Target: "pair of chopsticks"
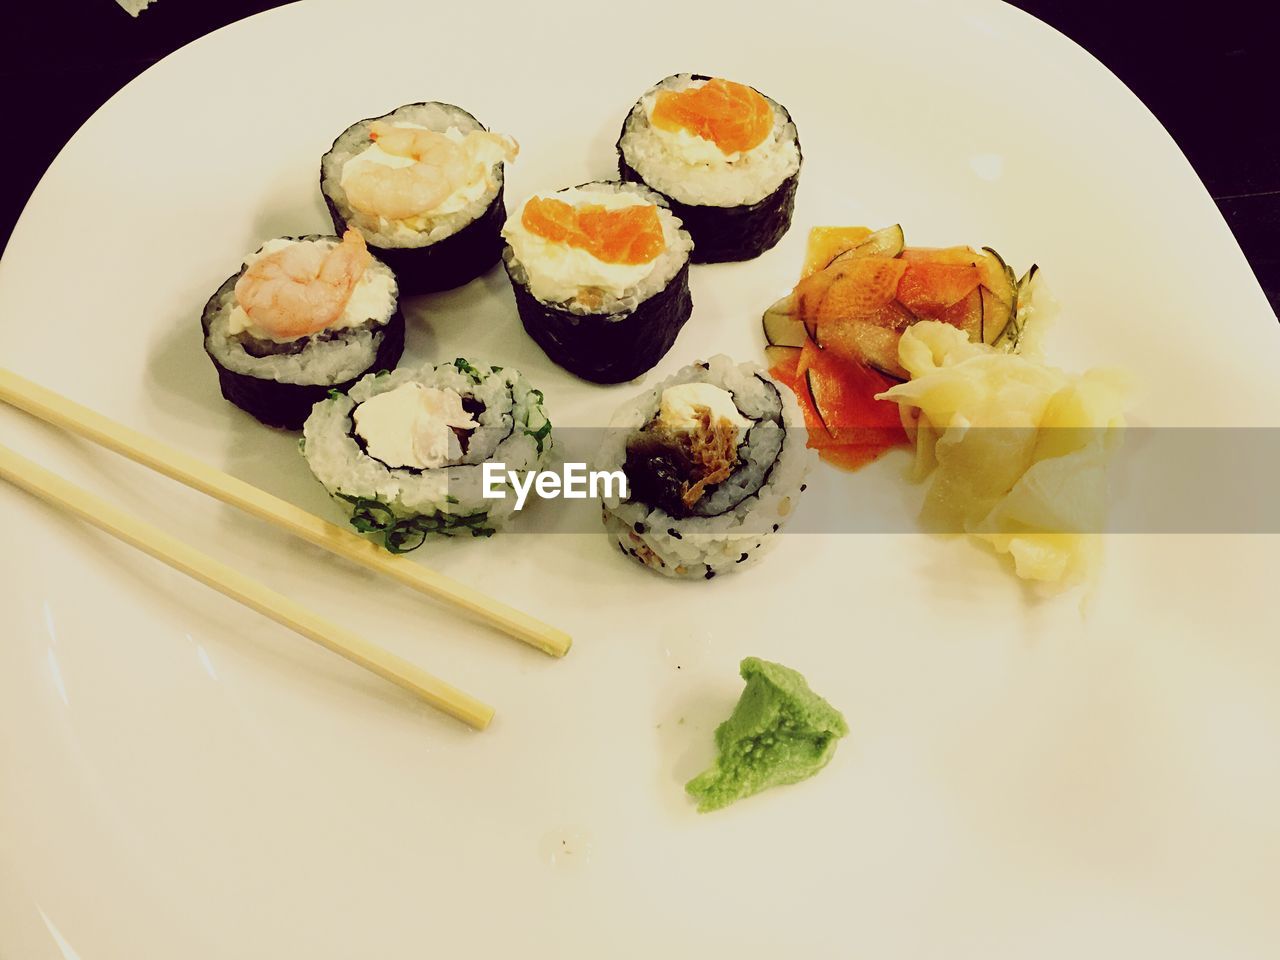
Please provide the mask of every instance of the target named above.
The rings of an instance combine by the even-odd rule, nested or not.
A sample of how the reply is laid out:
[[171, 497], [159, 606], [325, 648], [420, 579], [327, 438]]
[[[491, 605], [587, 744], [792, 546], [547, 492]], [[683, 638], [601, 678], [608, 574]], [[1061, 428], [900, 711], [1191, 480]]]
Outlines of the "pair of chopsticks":
[[[58, 427], [74, 433], [353, 562], [463, 610], [552, 656], [564, 656], [572, 642], [566, 633], [430, 569], [391, 554], [367, 540], [23, 378], [0, 367], [0, 400]], [[494, 714], [493, 708], [392, 653], [312, 613], [308, 609], [0, 445], [0, 477], [78, 517], [423, 699], [429, 704], [475, 728], [484, 730]]]

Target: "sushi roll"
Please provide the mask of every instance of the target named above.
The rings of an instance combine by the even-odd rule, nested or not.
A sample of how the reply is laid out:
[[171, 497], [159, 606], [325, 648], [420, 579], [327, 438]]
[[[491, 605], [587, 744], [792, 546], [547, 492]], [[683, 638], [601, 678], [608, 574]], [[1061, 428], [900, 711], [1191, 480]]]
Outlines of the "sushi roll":
[[749, 260], [774, 246], [790, 227], [802, 158], [796, 127], [784, 107], [750, 87], [724, 79], [692, 74], [677, 74], [664, 79], [642, 96], [626, 118], [617, 147], [621, 179], [641, 182], [665, 196], [694, 239], [693, 262], [702, 263]]
[[667, 353], [692, 310], [687, 271], [692, 240], [660, 196], [642, 185], [616, 182], [594, 182], [527, 199], [509, 218], [502, 232], [507, 244], [503, 257], [514, 291], [517, 308], [525, 329], [553, 361], [583, 379], [601, 383], [628, 381], [650, 369]]
[[405, 296], [454, 288], [481, 275], [497, 263], [502, 250], [504, 163], [513, 161], [519, 148], [511, 138], [488, 131], [467, 111], [445, 102], [408, 103], [381, 117], [362, 120], [348, 127], [321, 159], [321, 189], [337, 234], [352, 226], [359, 230], [380, 258], [394, 270]]
[[399, 308], [397, 281], [389, 268], [368, 253], [363, 237], [353, 229], [339, 237], [315, 235], [272, 239], [245, 260], [241, 270], [227, 279], [209, 299], [201, 315], [205, 350], [217, 371], [223, 397], [269, 426], [299, 430], [314, 404], [333, 390], [343, 391], [366, 372], [393, 368], [402, 356], [406, 325]]
[[479, 365], [460, 358], [451, 363], [365, 376], [344, 395], [336, 393], [316, 406], [303, 427], [302, 451], [309, 468], [350, 517], [350, 523], [358, 532], [380, 532], [387, 549], [398, 553], [417, 548], [429, 534], [489, 536], [514, 513], [515, 497], [485, 498], [483, 463], [504, 463], [506, 471], [538, 471], [548, 462], [552, 451], [551, 425], [543, 409], [543, 396], [515, 369]]
[[627, 479], [625, 495], [615, 492], [602, 501], [605, 530], [623, 554], [668, 577], [704, 579], [750, 567], [772, 546], [800, 496], [814, 455], [806, 446], [803, 417], [792, 393], [755, 365], [720, 356], [686, 367], [618, 410], [594, 465], [598, 470], [622, 471]]

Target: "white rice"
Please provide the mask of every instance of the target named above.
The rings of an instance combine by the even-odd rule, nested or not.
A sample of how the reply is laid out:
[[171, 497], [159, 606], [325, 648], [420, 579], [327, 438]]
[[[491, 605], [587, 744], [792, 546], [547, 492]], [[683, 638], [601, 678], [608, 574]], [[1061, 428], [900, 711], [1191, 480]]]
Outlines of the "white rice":
[[619, 147], [626, 161], [648, 185], [666, 196], [685, 204], [725, 207], [752, 205], [770, 195], [800, 168], [801, 158], [796, 129], [783, 107], [766, 96], [774, 112], [774, 126], [769, 136], [758, 146], [734, 158], [716, 162], [692, 161], [674, 152], [667, 139], [655, 131], [649, 121], [647, 107], [661, 90], [683, 90], [705, 83], [689, 74], [678, 74], [665, 79], [647, 92], [634, 106], [625, 123]]
[[[300, 352], [256, 356], [246, 350], [242, 339], [230, 333], [230, 316], [236, 304], [234, 287], [244, 268], [222, 284], [205, 309], [208, 327], [205, 339], [206, 349], [219, 364], [237, 374], [297, 385], [331, 385], [346, 382], [362, 374], [374, 363], [384, 335], [383, 328], [397, 309], [397, 286], [389, 268], [373, 257], [366, 271], [366, 277], [385, 292], [381, 298], [360, 297], [368, 315], [359, 319], [347, 317], [347, 327], [330, 332], [329, 338], [310, 337]], [[297, 239], [333, 247], [340, 243], [339, 238], [311, 236]]]
[[[419, 369], [403, 368], [383, 374], [365, 376], [344, 395], [335, 395], [316, 405], [303, 427], [303, 452], [311, 471], [350, 514], [360, 501], [372, 501], [386, 508], [397, 521], [424, 519], [433, 532], [452, 534], [493, 532], [514, 512], [514, 496], [492, 500], [483, 497], [482, 462], [503, 462], [510, 471], [540, 470], [552, 454], [550, 427], [542, 407], [542, 396], [518, 371], [471, 365], [462, 360], [457, 364], [425, 365]], [[453, 391], [482, 403], [485, 409], [475, 416], [479, 426], [470, 436], [465, 453], [457, 462], [434, 470], [395, 469], [368, 455], [354, 437], [352, 414], [357, 404], [409, 382]]]
[[[635, 310], [639, 304], [665, 289], [688, 261], [694, 243], [680, 220], [671, 212], [665, 198], [643, 185], [631, 182], [598, 181], [559, 191], [573, 190], [578, 195], [630, 193], [640, 196], [657, 207], [665, 244], [665, 251], [653, 260], [651, 270], [638, 283], [620, 292], [602, 290], [597, 287], [584, 288], [571, 299], [556, 302], [557, 306], [579, 315], [617, 315], [619, 319]], [[524, 264], [518, 258], [509, 242], [502, 253], [511, 281], [530, 288], [530, 275], [538, 271], [539, 263]], [[522, 214], [523, 203], [512, 215], [513, 220]]]
[[429, 229], [419, 231], [410, 229], [402, 222], [364, 214], [351, 208], [341, 182], [343, 169], [347, 162], [360, 154], [373, 142], [369, 135], [372, 124], [377, 121], [410, 123], [442, 134], [453, 127], [464, 133], [486, 130], [484, 126], [466, 111], [451, 104], [430, 102], [404, 105], [383, 116], [361, 120], [342, 133], [321, 160], [321, 190], [335, 204], [346, 221], [359, 228], [371, 245], [384, 248], [416, 248], [431, 245], [456, 233], [480, 217], [493, 202], [503, 185], [503, 164], [499, 162], [491, 168], [488, 188], [466, 207], [447, 214], [429, 217]]
[[620, 470], [625, 465], [627, 442], [657, 415], [663, 390], [676, 384], [707, 382], [729, 390], [740, 413], [756, 423], [739, 444], [739, 462], [732, 477], [706, 493], [695, 508], [695, 516], [677, 518], [660, 508], [614, 496], [602, 502], [605, 529], [625, 554], [669, 577], [704, 578], [747, 568], [757, 562], [771, 546], [792, 512], [815, 456], [805, 445], [804, 418], [791, 392], [753, 363], [736, 364], [727, 356], [715, 356], [703, 365], [688, 366], [618, 409], [593, 466], [599, 470]]

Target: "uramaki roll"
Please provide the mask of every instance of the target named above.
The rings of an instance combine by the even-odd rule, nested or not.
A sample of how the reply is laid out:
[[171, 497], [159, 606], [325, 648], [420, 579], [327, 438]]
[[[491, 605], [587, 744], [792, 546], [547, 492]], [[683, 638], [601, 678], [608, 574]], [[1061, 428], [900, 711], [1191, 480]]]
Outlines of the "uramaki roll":
[[661, 574], [677, 578], [710, 579], [719, 574], [740, 571], [756, 563], [773, 544], [795, 508], [815, 454], [807, 449], [803, 418], [793, 394], [755, 364], [737, 364], [723, 355], [689, 366], [623, 406], [615, 416], [593, 466], [602, 471], [622, 470], [627, 478], [627, 496], [614, 492], [602, 502], [605, 530], [623, 554]]
[[491, 498], [484, 496], [484, 463], [498, 463], [519, 474], [544, 468], [552, 453], [551, 425], [543, 408], [543, 396], [516, 369], [487, 366], [460, 358], [450, 363], [366, 376], [344, 395], [336, 394], [316, 406], [304, 425], [303, 454], [312, 472], [347, 513], [355, 530], [379, 533], [389, 550], [400, 553], [417, 547], [429, 534], [488, 536], [501, 527], [514, 511], [515, 497]]

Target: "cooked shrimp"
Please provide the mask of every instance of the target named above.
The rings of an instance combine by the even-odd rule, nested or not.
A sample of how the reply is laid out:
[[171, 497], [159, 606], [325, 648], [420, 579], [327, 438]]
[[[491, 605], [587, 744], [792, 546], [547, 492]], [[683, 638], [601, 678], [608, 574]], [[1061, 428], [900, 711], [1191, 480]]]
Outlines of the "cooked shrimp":
[[414, 164], [394, 168], [372, 163], [363, 164], [342, 182], [350, 205], [359, 212], [393, 220], [419, 216], [435, 209], [458, 188], [484, 172], [477, 170], [479, 149], [489, 143], [499, 146], [503, 157], [509, 160], [515, 156], [514, 143], [507, 138], [483, 131], [473, 131], [458, 142], [441, 133], [412, 127], [397, 127], [378, 120], [371, 127], [370, 136], [384, 152], [414, 160]]
[[461, 145], [442, 133], [416, 127], [398, 127], [383, 121], [375, 121], [370, 128], [370, 138], [385, 152], [398, 156], [408, 157], [420, 162], [443, 164], [459, 152]]
[[371, 259], [363, 235], [349, 227], [338, 245], [328, 247], [316, 242], [298, 242], [261, 257], [248, 267], [235, 285], [236, 300], [255, 325], [276, 339], [293, 339], [325, 330], [339, 319]]

